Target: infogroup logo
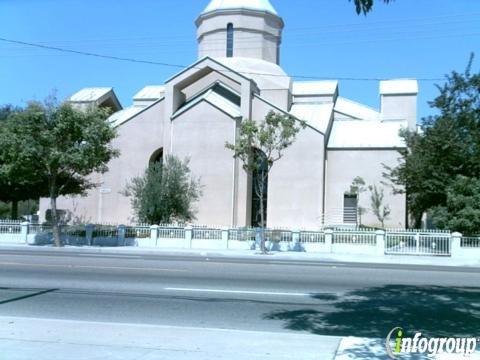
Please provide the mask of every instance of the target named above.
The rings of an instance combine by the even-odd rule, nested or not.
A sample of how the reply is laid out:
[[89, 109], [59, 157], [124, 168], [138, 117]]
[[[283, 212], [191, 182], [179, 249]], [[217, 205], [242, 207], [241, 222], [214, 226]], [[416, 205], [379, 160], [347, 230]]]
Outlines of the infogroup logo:
[[[460, 354], [466, 357], [474, 353], [476, 349], [477, 344], [480, 340], [474, 337], [470, 338], [456, 338], [452, 337], [448, 338], [444, 337], [440, 338], [432, 338], [422, 337], [422, 332], [416, 332], [413, 337], [406, 337], [403, 329], [399, 327], [396, 327], [388, 333], [385, 345], [388, 356], [392, 359], [397, 359], [403, 354], [410, 354], [415, 353], [420, 354], [424, 354], [432, 358], [438, 354], [446, 353], [447, 354]], [[392, 343], [394, 344], [392, 348]]]

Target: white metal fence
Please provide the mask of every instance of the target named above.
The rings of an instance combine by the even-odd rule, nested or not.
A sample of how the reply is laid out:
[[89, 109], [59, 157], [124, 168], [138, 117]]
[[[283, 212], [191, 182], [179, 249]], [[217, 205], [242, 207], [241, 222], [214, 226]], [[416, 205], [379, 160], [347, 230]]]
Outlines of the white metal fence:
[[368, 229], [340, 229], [334, 231], [333, 238], [333, 244], [361, 245], [374, 246], [376, 245], [376, 232]]
[[444, 232], [417, 232], [405, 230], [401, 231], [397, 230], [387, 230], [385, 238], [385, 253], [388, 254], [411, 255], [424, 255], [447, 256], [451, 256], [451, 234]]
[[462, 237], [461, 243], [461, 247], [463, 248], [480, 249], [480, 237]]
[[[452, 256], [452, 251], [461, 256], [480, 257], [480, 237], [460, 237], [460, 234], [452, 234], [448, 231], [395, 229], [381, 230], [339, 226], [329, 228], [313, 230], [264, 229], [268, 249], [275, 251], [297, 251], [356, 254]], [[151, 226], [144, 224], [127, 226], [108, 224], [98, 225], [60, 225], [61, 240], [66, 244], [80, 246], [84, 245], [109, 246], [136, 246], [177, 248], [226, 249], [248, 250], [258, 246], [261, 230], [252, 228], [234, 228], [228, 229], [210, 226], [187, 226], [182, 224]], [[17, 221], [0, 220], [0, 243], [25, 243], [39, 245], [52, 244], [52, 225], [22, 223]]]
[[0, 239], [4, 242], [13, 242], [15, 243], [21, 241], [22, 236], [21, 235], [22, 228], [21, 227], [21, 223], [17, 221], [5, 220], [0, 220]]

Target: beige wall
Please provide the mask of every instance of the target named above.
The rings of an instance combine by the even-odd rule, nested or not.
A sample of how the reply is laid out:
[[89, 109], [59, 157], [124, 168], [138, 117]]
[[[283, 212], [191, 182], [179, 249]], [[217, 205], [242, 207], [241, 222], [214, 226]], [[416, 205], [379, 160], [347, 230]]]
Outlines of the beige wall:
[[[340, 150], [332, 150], [328, 149], [326, 171], [327, 176], [326, 191], [326, 214], [336, 211], [342, 211], [343, 207], [344, 194], [349, 190], [352, 182], [355, 177], [359, 176], [363, 178], [367, 185], [374, 185], [381, 186], [381, 182], [385, 180], [381, 174], [385, 171], [382, 164], [394, 167], [398, 164], [399, 153], [395, 150], [354, 150], [350, 149]], [[403, 227], [405, 224], [405, 206], [406, 204], [404, 195], [393, 195], [390, 188], [385, 187], [385, 204], [389, 205], [392, 211], [390, 219], [386, 221], [386, 226], [391, 227]], [[360, 196], [360, 201], [359, 205], [368, 209], [368, 213], [363, 216], [362, 223], [365, 225], [379, 225], [378, 221], [371, 211], [370, 198], [370, 194], [368, 190]]]
[[198, 28], [197, 34], [199, 45], [199, 58], [206, 56], [215, 58], [226, 56], [227, 28], [228, 23], [232, 23], [234, 27], [234, 44], [233, 55], [236, 57], [244, 57], [261, 59], [279, 64], [278, 49], [281, 42], [281, 34], [283, 27], [283, 21], [276, 15], [242, 9], [225, 12], [217, 13], [212, 13], [200, 16], [196, 23]]
[[300, 131], [292, 146], [285, 151], [284, 157], [273, 166], [269, 179], [268, 210], [267, 218], [268, 226], [298, 229], [315, 229], [321, 226], [323, 199], [323, 180], [324, 138], [322, 134], [308, 127]]
[[203, 193], [200, 200], [197, 204], [197, 223], [222, 226], [231, 226], [233, 221], [233, 183], [234, 161], [232, 152], [225, 148], [225, 142], [234, 142], [236, 122], [231, 117], [205, 102], [201, 102], [195, 107], [175, 118], [171, 124], [172, 131], [171, 135], [172, 139], [171, 149], [173, 154], [181, 158], [190, 158], [190, 168], [193, 175], [200, 177]]

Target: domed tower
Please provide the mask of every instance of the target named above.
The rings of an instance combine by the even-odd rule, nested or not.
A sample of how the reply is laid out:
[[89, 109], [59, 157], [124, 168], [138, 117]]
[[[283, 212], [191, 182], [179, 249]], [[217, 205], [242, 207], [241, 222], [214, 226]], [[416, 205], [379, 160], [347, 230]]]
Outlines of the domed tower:
[[281, 39], [284, 22], [268, 0], [212, 0], [196, 21], [200, 58], [207, 56], [214, 58], [239, 57], [259, 59], [278, 64], [280, 60], [280, 49]]

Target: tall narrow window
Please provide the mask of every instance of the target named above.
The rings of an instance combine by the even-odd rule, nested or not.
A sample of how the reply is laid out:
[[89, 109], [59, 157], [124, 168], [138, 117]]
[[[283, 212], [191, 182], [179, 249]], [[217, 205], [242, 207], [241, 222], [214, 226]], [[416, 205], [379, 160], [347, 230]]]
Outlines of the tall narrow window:
[[234, 28], [232, 23], [229, 23], [227, 26], [227, 45], [226, 56], [229, 57], [233, 57], [234, 36]]

